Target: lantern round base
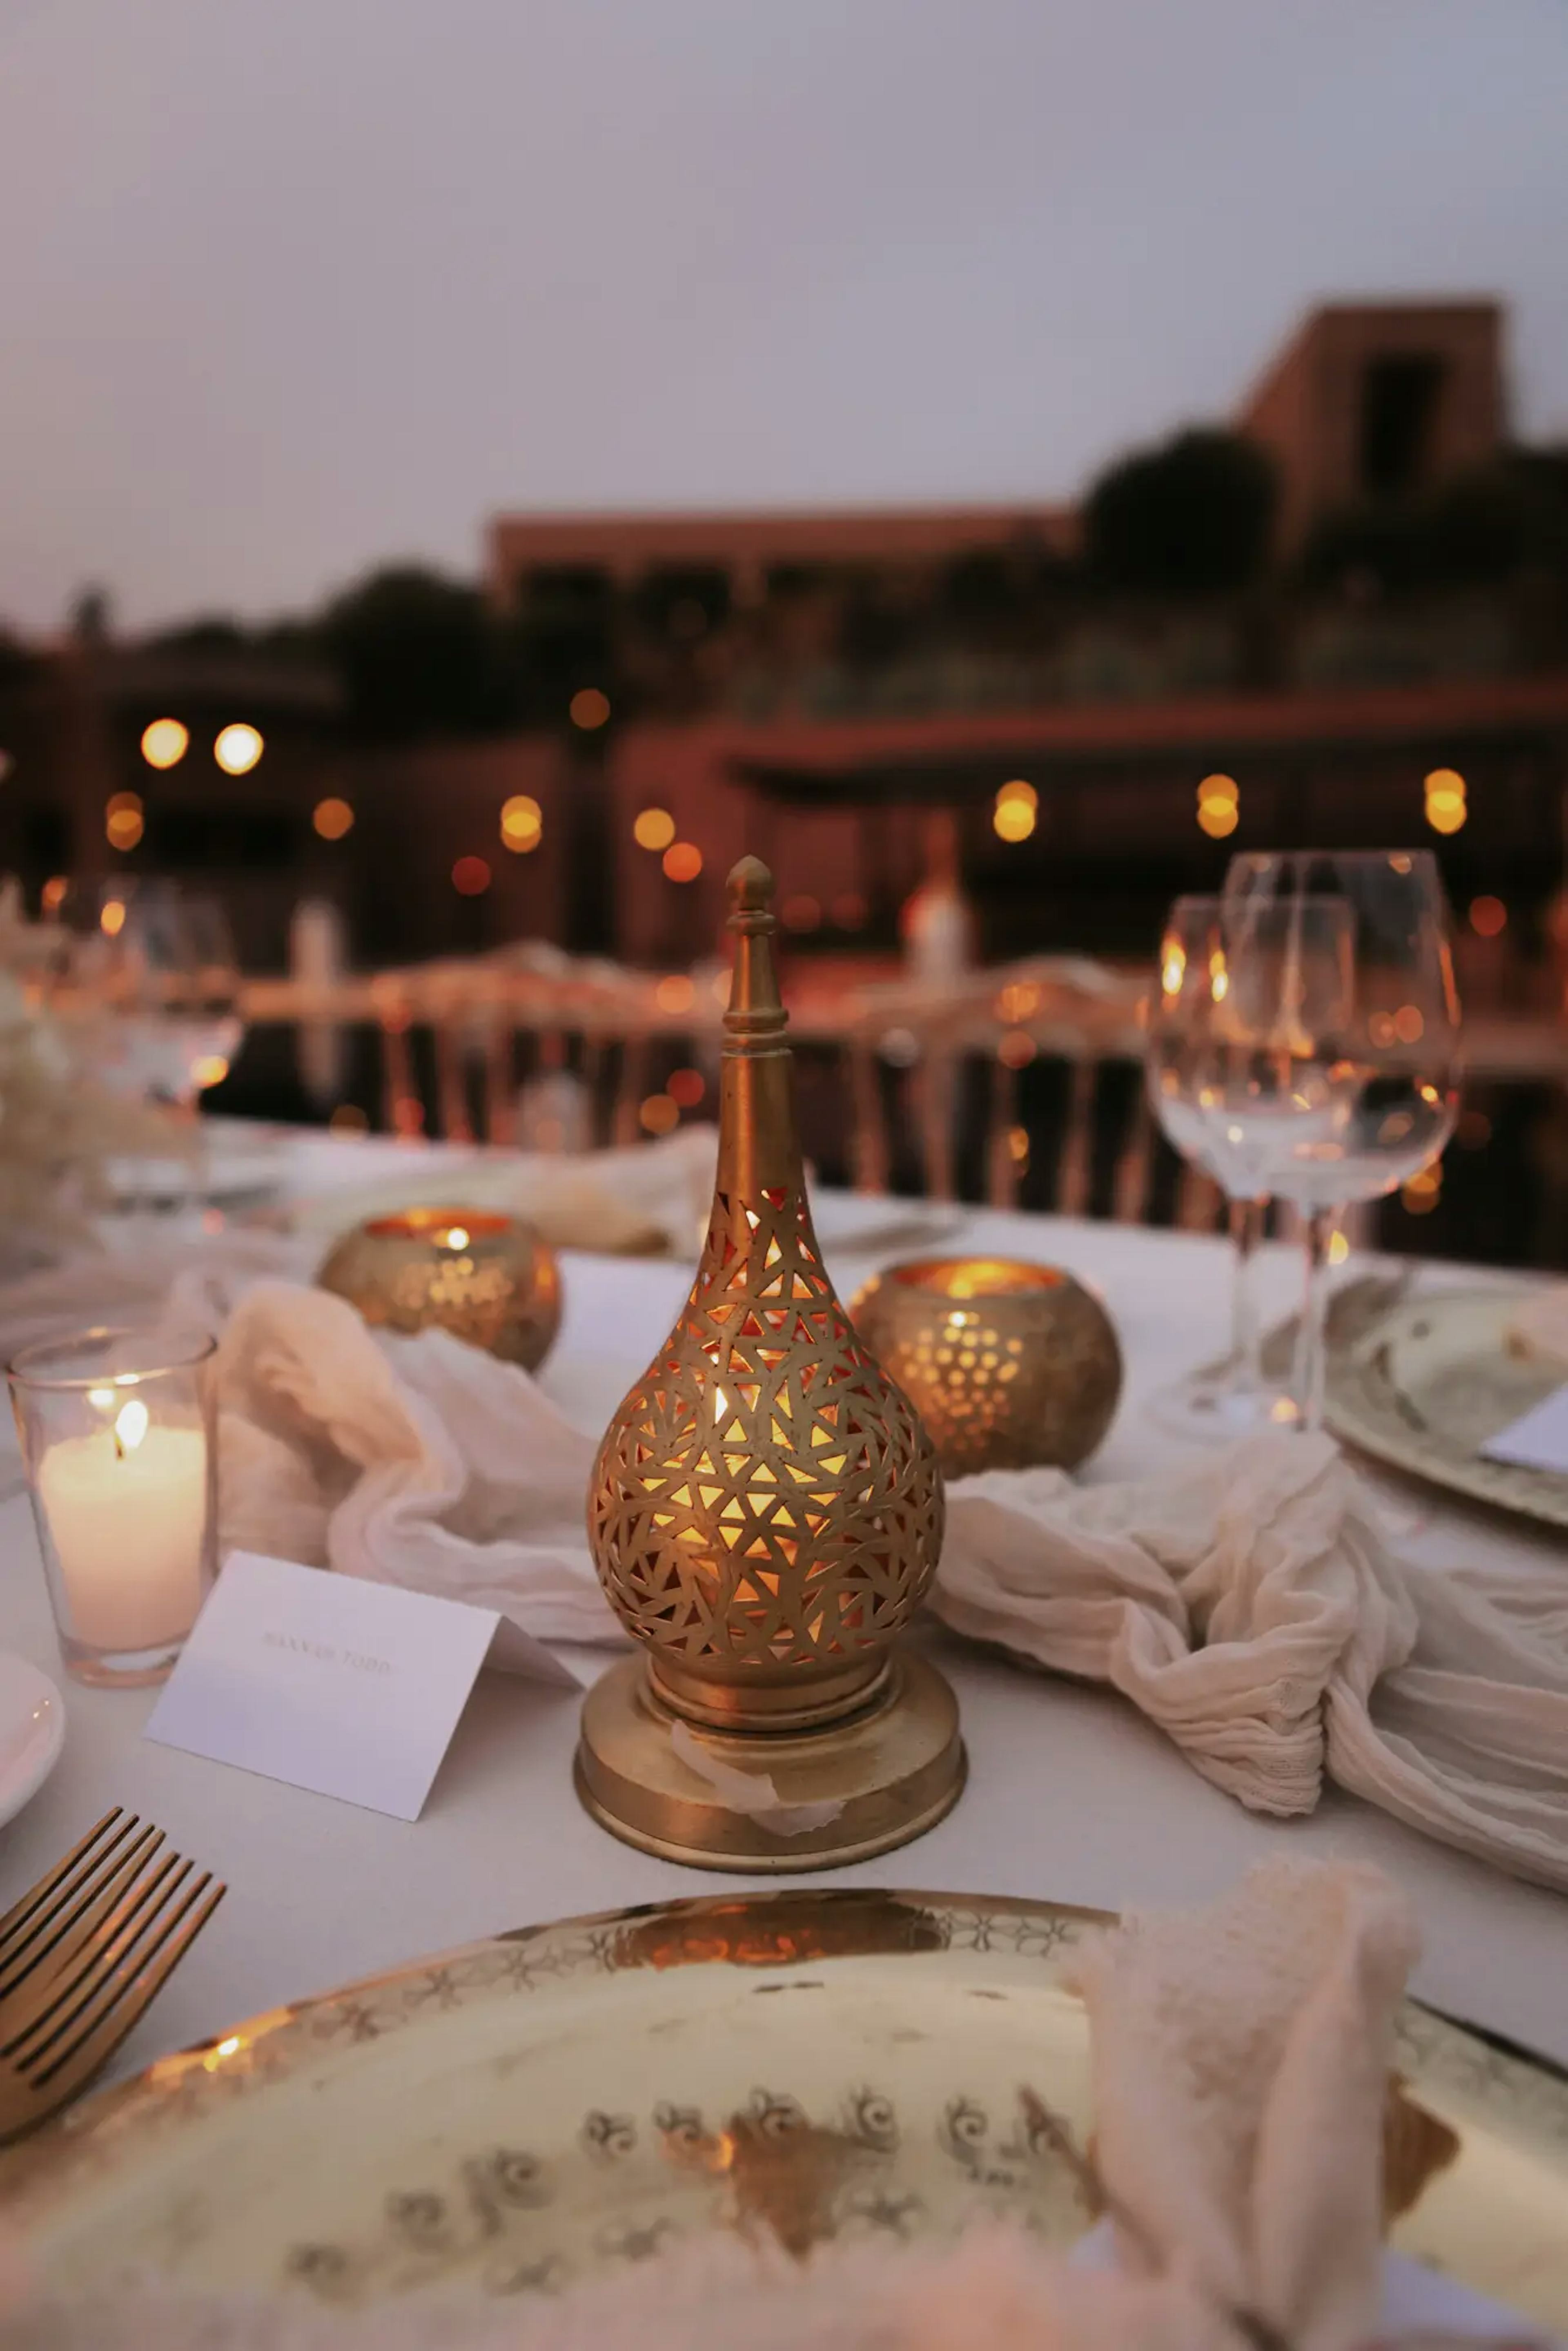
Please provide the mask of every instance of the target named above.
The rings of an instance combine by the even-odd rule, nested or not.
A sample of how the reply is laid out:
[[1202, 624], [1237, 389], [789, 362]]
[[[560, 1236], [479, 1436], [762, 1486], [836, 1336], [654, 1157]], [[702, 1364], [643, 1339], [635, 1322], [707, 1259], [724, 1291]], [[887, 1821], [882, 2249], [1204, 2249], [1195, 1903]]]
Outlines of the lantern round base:
[[[585, 1698], [574, 1777], [579, 1795], [593, 1817], [622, 1840], [665, 1859], [711, 1870], [772, 1874], [813, 1871], [855, 1863], [908, 1843], [941, 1820], [956, 1802], [967, 1771], [956, 1699], [945, 1677], [922, 1656], [900, 1652], [878, 1700], [858, 1714], [818, 1730], [751, 1734], [695, 1729], [672, 1715], [653, 1691], [643, 1656], [625, 1660], [601, 1677]], [[769, 1780], [778, 1803], [760, 1809], [749, 1802], [746, 1781]]]

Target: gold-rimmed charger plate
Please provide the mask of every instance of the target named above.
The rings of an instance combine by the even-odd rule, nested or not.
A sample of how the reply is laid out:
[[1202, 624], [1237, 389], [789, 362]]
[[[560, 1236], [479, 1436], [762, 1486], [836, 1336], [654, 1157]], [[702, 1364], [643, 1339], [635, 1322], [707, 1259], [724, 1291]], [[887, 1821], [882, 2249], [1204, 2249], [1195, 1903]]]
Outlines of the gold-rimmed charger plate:
[[1568, 1477], [1488, 1458], [1481, 1447], [1563, 1383], [1563, 1372], [1510, 1349], [1508, 1329], [1529, 1291], [1480, 1289], [1426, 1292], [1407, 1298], [1375, 1317], [1350, 1343], [1330, 1353], [1325, 1417], [1333, 1432], [1364, 1453], [1442, 1488], [1561, 1529], [1568, 1527]]
[[[1086, 2018], [1067, 1975], [1091, 1914], [1039, 1903], [834, 1888], [701, 1899], [520, 1930], [257, 2018], [79, 2106], [0, 2166], [0, 2205], [42, 2283], [88, 2291], [149, 2276], [189, 2291], [286, 2290], [343, 2307], [431, 2287], [490, 2295], [555, 2287], [628, 2263], [701, 2229], [770, 2229], [793, 2249], [851, 2235], [946, 2236], [981, 2213], [1012, 2213], [1060, 2242], [1079, 2235], [1092, 2217], [1072, 2165], [1029, 2127], [1018, 2093], [1027, 2082], [1083, 2147], [1093, 2131]], [[1411, 2005], [1402, 2020], [1389, 2136], [1393, 2242], [1547, 2325], [1568, 2323], [1568, 2079]]]

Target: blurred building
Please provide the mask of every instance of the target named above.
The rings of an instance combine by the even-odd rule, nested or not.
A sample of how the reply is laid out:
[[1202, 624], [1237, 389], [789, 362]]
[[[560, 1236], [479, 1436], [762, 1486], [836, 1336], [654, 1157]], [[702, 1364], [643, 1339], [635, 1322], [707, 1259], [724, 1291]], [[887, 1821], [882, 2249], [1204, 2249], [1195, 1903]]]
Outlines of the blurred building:
[[1501, 306], [1491, 300], [1463, 302], [1326, 305], [1311, 313], [1270, 366], [1236, 419], [1239, 429], [1274, 458], [1280, 488], [1280, 536], [1285, 548], [1296, 547], [1319, 517], [1363, 500], [1416, 497], [1496, 456], [1506, 430]]

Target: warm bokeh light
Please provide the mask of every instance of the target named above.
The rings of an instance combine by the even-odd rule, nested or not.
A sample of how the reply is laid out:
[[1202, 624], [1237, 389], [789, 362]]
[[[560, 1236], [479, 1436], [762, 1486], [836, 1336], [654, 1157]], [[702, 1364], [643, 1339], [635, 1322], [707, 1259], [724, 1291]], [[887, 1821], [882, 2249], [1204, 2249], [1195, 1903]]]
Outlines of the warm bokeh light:
[[1226, 838], [1236, 830], [1239, 822], [1239, 810], [1235, 803], [1219, 799], [1200, 800], [1197, 810], [1197, 823], [1206, 835], [1216, 840]]
[[66, 897], [69, 886], [68, 877], [64, 875], [50, 876], [45, 883], [41, 893], [41, 908], [44, 913], [51, 914], [58, 911]]
[[330, 795], [319, 801], [313, 810], [312, 821], [314, 830], [324, 841], [334, 841], [344, 838], [352, 828], [355, 820], [354, 811], [348, 800]]
[[100, 909], [99, 921], [100, 928], [106, 936], [116, 937], [122, 928], [126, 918], [126, 907], [123, 902], [111, 898], [104, 902]]
[[[998, 793], [993, 811], [992, 823], [997, 836], [1006, 842], [1018, 843], [1027, 840], [1035, 831], [1037, 823], [1037, 807], [1033, 797], [1024, 799], [1017, 787], [1004, 787], [1002, 793]], [[1005, 797], [1010, 791], [1014, 796]]]
[[1327, 1260], [1330, 1265], [1338, 1266], [1347, 1261], [1350, 1254], [1350, 1243], [1345, 1232], [1336, 1229], [1331, 1236], [1328, 1243]]
[[357, 1104], [345, 1102], [334, 1107], [328, 1123], [330, 1133], [339, 1137], [350, 1137], [363, 1135], [369, 1132], [370, 1122], [366, 1112]]
[[1033, 810], [1038, 809], [1038, 793], [1034, 786], [1026, 779], [1015, 778], [1004, 783], [996, 795], [998, 804], [1020, 803]]
[[694, 844], [686, 841], [675, 841], [665, 852], [663, 859], [663, 870], [666, 877], [675, 883], [687, 883], [696, 879], [703, 870], [702, 852]]
[[1508, 911], [1505, 903], [1494, 895], [1485, 894], [1477, 897], [1471, 902], [1469, 911], [1469, 918], [1471, 928], [1479, 936], [1490, 938], [1501, 934], [1508, 923]]
[[1398, 1041], [1406, 1044], [1414, 1044], [1419, 1041], [1425, 1031], [1424, 1017], [1418, 1008], [1412, 1004], [1399, 1006], [1393, 1017], [1394, 1034]]
[[690, 1010], [695, 998], [695, 986], [690, 977], [684, 975], [669, 975], [660, 979], [655, 987], [655, 998], [660, 1009], [667, 1013], [678, 1015]]
[[1467, 820], [1467, 789], [1464, 778], [1453, 768], [1439, 768], [1427, 773], [1424, 781], [1426, 820], [1430, 827], [1440, 834], [1450, 835], [1461, 829]]
[[1435, 1163], [1409, 1178], [1401, 1190], [1401, 1201], [1407, 1212], [1417, 1216], [1431, 1213], [1439, 1204], [1442, 1179], [1440, 1163]]
[[1161, 976], [1162, 994], [1175, 998], [1182, 989], [1186, 965], [1185, 946], [1177, 937], [1170, 936], [1166, 940], [1162, 953]]
[[584, 687], [573, 695], [569, 707], [571, 723], [582, 731], [592, 731], [605, 726], [611, 715], [611, 705], [608, 696], [598, 687]]
[[636, 844], [651, 852], [663, 852], [674, 841], [676, 829], [673, 815], [663, 808], [652, 806], [641, 810], [635, 818], [632, 830]]
[[183, 758], [189, 747], [189, 731], [183, 724], [172, 717], [164, 717], [151, 722], [142, 732], [140, 746], [142, 757], [149, 766], [160, 770], [171, 768]]
[[683, 1110], [695, 1109], [702, 1101], [706, 1090], [706, 1081], [702, 1072], [695, 1068], [684, 1067], [674, 1071], [666, 1081], [666, 1090], [671, 1099]]
[[1021, 1172], [1027, 1169], [1029, 1155], [1029, 1131], [1021, 1125], [1013, 1125], [1008, 1131], [1007, 1143], [1009, 1158]]
[[198, 1058], [191, 1067], [191, 1075], [195, 1085], [200, 1089], [207, 1089], [222, 1083], [229, 1074], [230, 1063], [225, 1055], [213, 1054]]
[[485, 859], [476, 855], [469, 854], [458, 858], [452, 868], [451, 878], [453, 885], [459, 893], [467, 896], [478, 896], [489, 888], [492, 877], [490, 866]]
[[1033, 1039], [1022, 1029], [1009, 1029], [1001, 1036], [997, 1047], [998, 1059], [1008, 1068], [1016, 1071], [1026, 1066], [1036, 1058], [1037, 1047]]
[[1239, 805], [1239, 789], [1234, 778], [1225, 773], [1215, 773], [1204, 778], [1197, 787], [1197, 798], [1200, 805], [1207, 800], [1228, 802], [1233, 806]]
[[796, 932], [807, 932], [820, 928], [822, 918], [822, 910], [819, 900], [809, 893], [794, 893], [785, 898], [780, 908], [780, 918], [785, 928]]
[[649, 1134], [661, 1135], [670, 1133], [679, 1122], [680, 1112], [677, 1104], [669, 1092], [660, 1092], [645, 1098], [640, 1107], [639, 1117], [642, 1126]]
[[110, 845], [118, 851], [126, 852], [135, 848], [142, 838], [144, 831], [143, 803], [137, 793], [127, 791], [113, 794], [105, 804], [105, 833]]
[[542, 836], [542, 810], [538, 802], [529, 795], [513, 795], [504, 802], [500, 813], [500, 831], [503, 844], [509, 852], [518, 854], [529, 853], [538, 846]]
[[1008, 982], [998, 991], [994, 1008], [997, 1019], [1004, 1023], [1014, 1024], [1031, 1018], [1039, 1010], [1041, 990], [1036, 984], [1024, 982]]
[[254, 726], [241, 722], [225, 726], [215, 738], [213, 754], [220, 768], [230, 776], [239, 776], [249, 772], [256, 767], [263, 754], [264, 746], [263, 737]]

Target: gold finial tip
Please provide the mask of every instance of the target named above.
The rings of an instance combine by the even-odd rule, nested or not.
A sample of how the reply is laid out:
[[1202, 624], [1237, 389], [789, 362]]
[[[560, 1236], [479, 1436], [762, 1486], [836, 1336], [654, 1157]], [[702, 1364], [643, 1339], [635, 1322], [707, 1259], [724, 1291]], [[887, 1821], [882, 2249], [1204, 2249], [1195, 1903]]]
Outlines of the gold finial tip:
[[747, 855], [739, 860], [731, 870], [727, 878], [727, 889], [732, 906], [738, 912], [758, 912], [765, 910], [770, 905], [775, 885], [771, 871], [758, 857]]

